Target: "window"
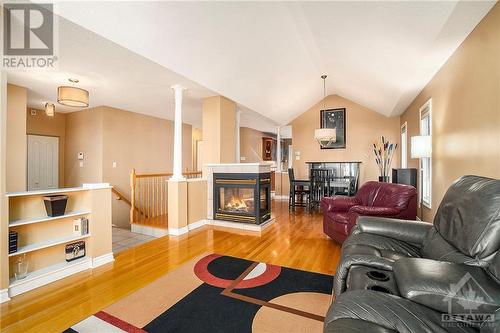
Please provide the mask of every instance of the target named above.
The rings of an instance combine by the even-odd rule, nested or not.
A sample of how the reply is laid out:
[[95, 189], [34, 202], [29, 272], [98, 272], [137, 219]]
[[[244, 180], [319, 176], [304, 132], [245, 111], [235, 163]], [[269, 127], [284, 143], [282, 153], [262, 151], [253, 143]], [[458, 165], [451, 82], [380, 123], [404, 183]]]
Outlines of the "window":
[[401, 145], [401, 168], [407, 168], [407, 123], [405, 122], [401, 127], [401, 141], [400, 139]]
[[[421, 180], [420, 201], [425, 207], [431, 208], [432, 186], [432, 160], [431, 156], [426, 158], [420, 158], [420, 172]], [[431, 98], [420, 108], [420, 135], [425, 135], [432, 136], [432, 126], [431, 111], [432, 107]]]

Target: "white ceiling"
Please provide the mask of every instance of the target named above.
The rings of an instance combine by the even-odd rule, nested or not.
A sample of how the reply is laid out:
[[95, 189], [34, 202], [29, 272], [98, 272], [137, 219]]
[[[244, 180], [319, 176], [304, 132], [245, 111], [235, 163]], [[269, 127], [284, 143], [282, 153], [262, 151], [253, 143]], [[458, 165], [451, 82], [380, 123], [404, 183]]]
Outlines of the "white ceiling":
[[[201, 128], [201, 110], [203, 98], [218, 94], [164, 67], [75, 24], [64, 19], [59, 19], [59, 54], [58, 68], [54, 70], [30, 70], [22, 71], [16, 70], [8, 72], [8, 82], [28, 88], [28, 107], [41, 109], [47, 101], [55, 103], [57, 112], [73, 112], [83, 109], [64, 106], [56, 103], [58, 85], [69, 85], [68, 78], [76, 78], [80, 80], [79, 87], [89, 90], [90, 96], [90, 107], [105, 105], [162, 118], [174, 120], [174, 96], [170, 87], [176, 83], [187, 87], [183, 100], [183, 121]], [[268, 130], [274, 130], [274, 122], [242, 106], [237, 106], [242, 112], [242, 126]]]
[[[285, 124], [322, 98], [321, 74], [328, 74], [327, 86], [328, 94], [339, 94], [385, 115], [397, 115], [402, 112], [496, 2], [492, 1], [459, 2], [455, 1], [338, 1], [334, 2], [59, 2], [58, 13], [72, 21], [189, 79], [194, 88], [192, 93], [201, 96], [210, 92], [193, 83], [193, 81], [281, 124]], [[168, 79], [153, 71], [148, 82], [139, 81], [136, 88], [151, 84], [150, 98], [158, 98], [158, 90]], [[127, 62], [116, 58], [121, 70], [120, 80], [135, 80], [142, 68], [126, 66]], [[107, 78], [97, 67], [81, 73], [103, 80]], [[131, 98], [135, 90], [116, 92]], [[96, 54], [93, 63], [98, 60], [101, 49], [93, 49]], [[143, 101], [136, 101], [138, 108]], [[85, 56], [77, 61], [88, 60]]]

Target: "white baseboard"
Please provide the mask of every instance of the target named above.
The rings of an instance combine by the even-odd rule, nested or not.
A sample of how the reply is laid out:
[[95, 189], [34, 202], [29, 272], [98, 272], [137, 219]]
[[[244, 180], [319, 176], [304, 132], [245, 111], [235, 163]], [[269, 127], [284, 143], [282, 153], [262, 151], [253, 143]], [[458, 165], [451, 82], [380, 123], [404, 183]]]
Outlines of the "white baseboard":
[[3, 303], [10, 300], [8, 289], [4, 289], [0, 290], [0, 303]]
[[186, 227], [178, 228], [168, 228], [168, 233], [169, 235], [178, 236], [187, 233], [189, 230], [188, 226], [184, 226]]
[[93, 258], [92, 261], [92, 268], [95, 268], [114, 261], [114, 256], [112, 252]]
[[207, 220], [205, 219], [201, 219], [203, 220], [200, 220], [190, 224], [188, 224], [188, 230], [190, 231], [198, 228], [203, 226], [207, 224]]
[[131, 224], [131, 230], [133, 233], [137, 233], [152, 236], [157, 238], [168, 235], [169, 231], [166, 229], [152, 227], [135, 224]]

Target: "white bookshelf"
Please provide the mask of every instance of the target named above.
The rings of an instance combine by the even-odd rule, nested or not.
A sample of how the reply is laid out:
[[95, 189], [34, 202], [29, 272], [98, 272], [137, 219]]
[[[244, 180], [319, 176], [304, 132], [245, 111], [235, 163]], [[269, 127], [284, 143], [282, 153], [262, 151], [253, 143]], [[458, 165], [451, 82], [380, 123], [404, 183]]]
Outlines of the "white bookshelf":
[[[16, 252], [1, 251], [0, 256], [2, 261], [9, 261], [10, 265], [6, 265], [9, 271], [8, 290], [2, 289], [0, 295], [0, 302], [8, 301], [10, 297], [17, 295], [85, 270], [94, 268], [113, 261], [111, 237], [111, 209], [112, 197], [110, 184], [91, 184], [91, 186], [10, 193], [6, 194], [9, 201], [9, 219], [8, 226], [10, 231], [16, 231], [18, 235], [18, 247]], [[43, 200], [43, 196], [52, 194], [68, 194], [67, 210], [64, 215], [52, 217], [47, 215]], [[86, 247], [86, 256], [66, 263], [64, 245], [85, 239]], [[20, 255], [25, 255], [28, 263], [28, 268], [33, 268], [24, 279], [16, 280], [12, 270]], [[76, 235], [72, 233], [74, 218], [85, 217], [89, 220], [88, 233], [84, 235]]]
[[9, 222], [9, 227], [13, 227], [30, 224], [45, 222], [61, 219], [80, 216], [89, 214], [92, 212], [89, 210], [79, 210], [77, 211], [69, 212], [63, 215], [52, 217], [48, 216], [31, 218], [27, 219], [23, 219], [12, 221]]

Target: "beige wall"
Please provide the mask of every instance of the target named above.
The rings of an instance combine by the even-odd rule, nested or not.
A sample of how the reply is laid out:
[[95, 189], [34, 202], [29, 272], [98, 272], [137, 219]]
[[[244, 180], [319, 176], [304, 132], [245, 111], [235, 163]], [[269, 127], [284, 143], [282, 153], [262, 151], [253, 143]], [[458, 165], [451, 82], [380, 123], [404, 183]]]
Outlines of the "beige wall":
[[9, 283], [8, 258], [8, 214], [8, 201], [6, 195], [7, 189], [6, 185], [7, 167], [6, 156], [7, 138], [7, 100], [8, 96], [7, 91], [7, 75], [5, 71], [0, 71], [0, 289], [4, 289], [8, 287]]
[[[375, 162], [372, 143], [383, 136], [392, 142], [398, 143], [400, 123], [399, 117], [388, 118], [349, 100], [336, 95], [331, 95], [326, 98], [326, 105], [327, 109], [338, 108], [346, 108], [346, 149], [337, 149], [321, 150], [319, 145], [314, 138], [314, 130], [320, 126], [320, 108], [324, 107], [321, 101], [291, 122], [293, 137], [293, 153], [300, 151], [301, 160], [297, 160], [292, 156], [295, 173], [297, 178], [302, 178], [308, 176], [308, 170], [305, 162], [310, 161], [361, 161], [360, 184], [369, 180], [378, 180], [379, 172]], [[395, 155], [392, 167], [399, 167], [399, 148]]]
[[290, 192], [290, 188], [289, 177], [288, 172], [276, 172], [275, 175], [275, 195], [277, 196], [284, 197], [288, 197]]
[[207, 181], [204, 179], [188, 179], [187, 182], [187, 223], [191, 224], [201, 220], [206, 219], [207, 213]]
[[202, 141], [202, 130], [198, 128], [192, 128], [192, 170], [195, 171], [200, 171], [202, 170], [197, 170], [197, 143], [198, 141]]
[[262, 138], [266, 136], [263, 132], [250, 128], [244, 127], [240, 127], [240, 156], [246, 158], [240, 162], [251, 163], [262, 162]]
[[[173, 166], [173, 121], [166, 120], [109, 107], [101, 107], [103, 117], [102, 178], [104, 182], [109, 182], [119, 191], [128, 197], [130, 193], [130, 172], [134, 167], [137, 173], [171, 173]], [[191, 170], [192, 154], [192, 138], [191, 125], [183, 124], [183, 171]], [[125, 227], [129, 225], [129, 207], [124, 202], [113, 200], [113, 223]], [[112, 168], [115, 160], [117, 168]]]
[[43, 110], [37, 110], [37, 115], [32, 116], [30, 112], [31, 108], [26, 111], [26, 134], [59, 137], [59, 187], [65, 187], [64, 177], [65, 171], [64, 173], [65, 163], [64, 159], [65, 153], [65, 146], [66, 114], [56, 112], [54, 116], [52, 117], [47, 116]]
[[221, 97], [220, 108], [220, 124], [221, 138], [220, 145], [221, 149], [220, 154], [220, 163], [236, 163], [236, 104], [232, 101], [226, 98]]
[[[401, 117], [401, 123], [408, 122], [408, 137], [419, 135], [419, 109], [428, 99], [432, 97], [432, 135], [433, 147], [432, 170], [432, 209], [422, 208], [422, 219], [428, 221], [432, 221], [439, 204], [446, 190], [455, 179], [463, 175], [472, 174], [500, 178], [500, 4], [496, 4], [490, 12], [467, 38], [412, 103]], [[418, 167], [418, 159], [409, 159], [409, 166]]]
[[[103, 170], [102, 165], [103, 157], [102, 153], [103, 121], [103, 107], [97, 107], [67, 114], [66, 121], [65, 165], [65, 184], [69, 187], [80, 186], [84, 183], [103, 182]], [[84, 152], [83, 167], [80, 166], [80, 162], [77, 157], [79, 152]]]
[[[68, 114], [67, 118], [66, 163], [66, 182], [68, 186], [78, 186], [85, 182], [108, 182], [126, 197], [130, 196], [130, 172], [134, 167], [137, 173], [172, 173], [173, 159], [173, 122], [171, 121], [105, 106], [98, 107]], [[183, 124], [183, 170], [191, 170], [192, 158], [192, 138], [191, 125]], [[113, 200], [113, 223], [124, 228], [129, 227], [129, 213], [130, 207], [122, 201]], [[85, 152], [84, 168], [80, 167], [77, 158], [78, 152]], [[113, 162], [116, 162], [116, 168], [113, 168]]]
[[236, 105], [233, 101], [221, 96], [215, 96], [204, 99], [203, 103], [202, 118], [203, 148], [203, 154], [204, 164], [211, 163], [236, 163], [236, 148], [235, 144], [236, 140]]
[[26, 124], [27, 88], [9, 84], [7, 86], [7, 141], [8, 143], [6, 148], [7, 158], [7, 192], [24, 191], [27, 189], [27, 147]]
[[110, 189], [99, 189], [97, 190], [89, 191], [91, 209], [92, 213], [89, 227], [92, 235], [91, 240], [90, 255], [94, 258], [111, 253], [112, 251], [112, 195]]

